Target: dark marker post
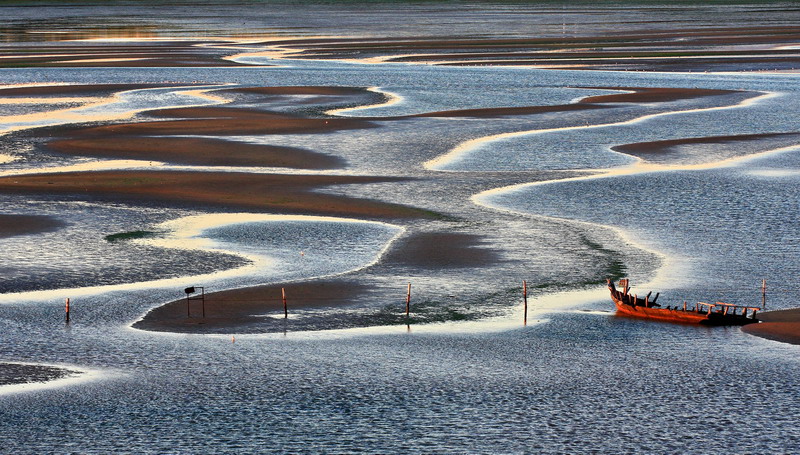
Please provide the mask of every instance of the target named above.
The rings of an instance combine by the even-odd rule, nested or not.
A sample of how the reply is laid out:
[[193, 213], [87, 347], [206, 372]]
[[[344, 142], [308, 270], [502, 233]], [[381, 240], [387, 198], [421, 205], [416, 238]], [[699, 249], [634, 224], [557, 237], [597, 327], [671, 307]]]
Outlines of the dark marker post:
[[282, 293], [282, 300], [284, 308], [285, 319], [288, 319], [288, 315], [287, 300], [285, 291], [285, 287], [281, 289]]
[[406, 316], [408, 319], [410, 312], [410, 308], [411, 288], [411, 283], [408, 283], [407, 289], [406, 308]]
[[[191, 317], [190, 302], [192, 300], [201, 300], [202, 310], [202, 317], [205, 318], [205, 298], [204, 287], [200, 286], [193, 286], [183, 289], [187, 297], [187, 317]], [[200, 292], [200, 296], [191, 296], [191, 294], [196, 293], [198, 289]]]
[[524, 314], [524, 324], [526, 327], [527, 323], [527, 314], [528, 310], [527, 295], [527, 285], [526, 280], [523, 280], [523, 292]]
[[70, 299], [68, 298], [66, 298], [65, 309], [65, 320], [66, 324], [69, 324], [70, 322]]
[[187, 299], [187, 317], [191, 317], [190, 310], [190, 294], [194, 293], [196, 288], [192, 287], [188, 287], [183, 291], [186, 293]]

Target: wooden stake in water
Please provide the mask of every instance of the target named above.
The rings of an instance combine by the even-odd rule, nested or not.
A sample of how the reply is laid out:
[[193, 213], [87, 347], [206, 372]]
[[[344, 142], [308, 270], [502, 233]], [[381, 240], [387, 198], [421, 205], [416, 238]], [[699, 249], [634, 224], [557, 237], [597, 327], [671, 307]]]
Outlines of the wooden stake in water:
[[65, 309], [65, 320], [66, 324], [69, 324], [70, 322], [70, 299], [68, 298], [66, 298]]
[[288, 314], [287, 301], [286, 297], [285, 288], [282, 288], [282, 300], [284, 308], [285, 319], [288, 319]]
[[528, 304], [527, 301], [527, 285], [526, 280], [523, 280], [523, 292], [524, 314], [524, 324], [526, 327], [527, 323]]
[[762, 279], [762, 310], [764, 310], [766, 306], [766, 280], [764, 279]]
[[406, 308], [406, 315], [408, 319], [410, 312], [410, 308], [411, 288], [411, 283], [408, 283], [407, 289]]

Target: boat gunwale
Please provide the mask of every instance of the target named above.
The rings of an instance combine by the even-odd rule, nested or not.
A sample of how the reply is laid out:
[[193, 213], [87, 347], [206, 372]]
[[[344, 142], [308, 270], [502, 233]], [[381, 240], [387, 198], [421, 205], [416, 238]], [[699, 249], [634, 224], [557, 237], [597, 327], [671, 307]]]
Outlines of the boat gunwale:
[[[685, 307], [664, 308], [655, 302], [657, 295], [653, 302], [649, 302], [650, 293], [643, 299], [636, 294], [629, 294], [628, 279], [620, 280], [620, 285], [624, 290], [617, 290], [613, 282], [608, 278], [608, 288], [619, 315], [670, 322], [719, 326], [726, 325], [744, 325], [759, 322], [756, 316], [757, 312], [762, 309], [752, 306], [744, 306], [720, 302], [713, 304], [698, 302], [692, 310]], [[708, 311], [700, 311], [700, 305], [708, 306]], [[716, 306], [723, 306], [724, 310], [712, 311]], [[743, 314], [736, 314], [737, 307], [743, 309]], [[751, 316], [747, 316], [747, 310], [752, 310]], [[728, 308], [733, 308], [733, 312], [729, 313]]]

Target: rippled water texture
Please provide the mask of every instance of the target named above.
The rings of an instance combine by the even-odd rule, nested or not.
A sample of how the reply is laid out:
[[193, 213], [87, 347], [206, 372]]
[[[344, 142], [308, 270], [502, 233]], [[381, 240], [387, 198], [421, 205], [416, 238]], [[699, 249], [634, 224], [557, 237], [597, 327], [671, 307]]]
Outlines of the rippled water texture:
[[[798, 348], [746, 335], [738, 328], [707, 328], [616, 318], [601, 280], [620, 263], [640, 294], [652, 285], [664, 301], [727, 299], [737, 303], [760, 304], [760, 278], [768, 278], [770, 308], [797, 306], [800, 150], [789, 136], [757, 141], [682, 144], [666, 152], [638, 158], [612, 150], [612, 146], [677, 139], [796, 131], [800, 94], [797, 74], [659, 74], [353, 64], [287, 60], [274, 67], [188, 68], [26, 68], [0, 70], [1, 83], [171, 83], [181, 88], [135, 90], [84, 108], [69, 102], [0, 105], [0, 130], [131, 115], [142, 109], [217, 102], [185, 92], [190, 88], [218, 89], [229, 85], [378, 87], [392, 103], [341, 112], [342, 116], [371, 116], [380, 128], [312, 135], [237, 136], [231, 140], [306, 148], [344, 158], [348, 167], [330, 173], [408, 177], [408, 181], [330, 188], [324, 191], [414, 205], [438, 215], [421, 221], [388, 222], [243, 213], [189, 206], [179, 208], [45, 196], [1, 196], [0, 214], [54, 215], [64, 223], [40, 234], [0, 238], [0, 367], [15, 384], [21, 371], [33, 380], [70, 379], [45, 388], [0, 388], [0, 453], [569, 453], [784, 454], [798, 451], [797, 406]], [[203, 285], [216, 289], [338, 276], [372, 287], [366, 297], [348, 306], [298, 311], [278, 333], [203, 335], [146, 332], [129, 327], [155, 306], [183, 297], [184, 286]], [[164, 20], [176, 35], [230, 30], [232, 21], [253, 33], [306, 34], [323, 30], [349, 34], [375, 30], [375, 20], [400, 18], [393, 4], [368, 15], [351, 8], [332, 25], [324, 11], [307, 23], [281, 9], [194, 10], [199, 19]], [[727, 96], [656, 104], [620, 105], [606, 110], [494, 118], [416, 118], [399, 121], [390, 117], [444, 110], [574, 103], [581, 97], [619, 92], [619, 87], [675, 87], [737, 90]], [[23, 132], [0, 137], [0, 174], [97, 165], [96, 160], [45, 152]], [[447, 7], [453, 25], [435, 23], [426, 4], [413, 4], [409, 20], [398, 22], [402, 34], [507, 25], [507, 37], [527, 34], [512, 5], [489, 18]], [[474, 260], [449, 268], [404, 255], [412, 235], [433, 231], [478, 238]], [[53, 25], [77, 34], [87, 32], [72, 9]], [[532, 282], [528, 326], [521, 324], [521, 279]], [[414, 324], [400, 323], [408, 281], [413, 282]], [[537, 23], [543, 35], [559, 34], [562, 25], [550, 17]], [[32, 8], [14, 12], [17, 22], [34, 23]], [[635, 24], [648, 19], [647, 10], [635, 9], [627, 19]], [[64, 298], [72, 297], [71, 324], [64, 324]], [[90, 8], [95, 22], [113, 21], [100, 9]], [[300, 173], [296, 170], [247, 168], [253, 172]], [[59, 115], [18, 119], [55, 108]], [[592, 18], [565, 13], [566, 24]], [[293, 109], [285, 99], [273, 105], [278, 110]], [[284, 26], [264, 27], [266, 17]], [[152, 164], [136, 162], [126, 168], [146, 168]], [[351, 107], [322, 102], [318, 108]]]

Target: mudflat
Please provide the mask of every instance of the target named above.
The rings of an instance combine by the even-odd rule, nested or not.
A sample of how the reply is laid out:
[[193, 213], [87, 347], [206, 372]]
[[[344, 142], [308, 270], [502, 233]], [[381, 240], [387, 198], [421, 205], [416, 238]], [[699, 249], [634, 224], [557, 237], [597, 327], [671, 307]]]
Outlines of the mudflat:
[[770, 311], [759, 314], [759, 319], [763, 322], [756, 324], [751, 324], [743, 327], [742, 330], [747, 333], [764, 338], [781, 342], [800, 345], [800, 308]]

